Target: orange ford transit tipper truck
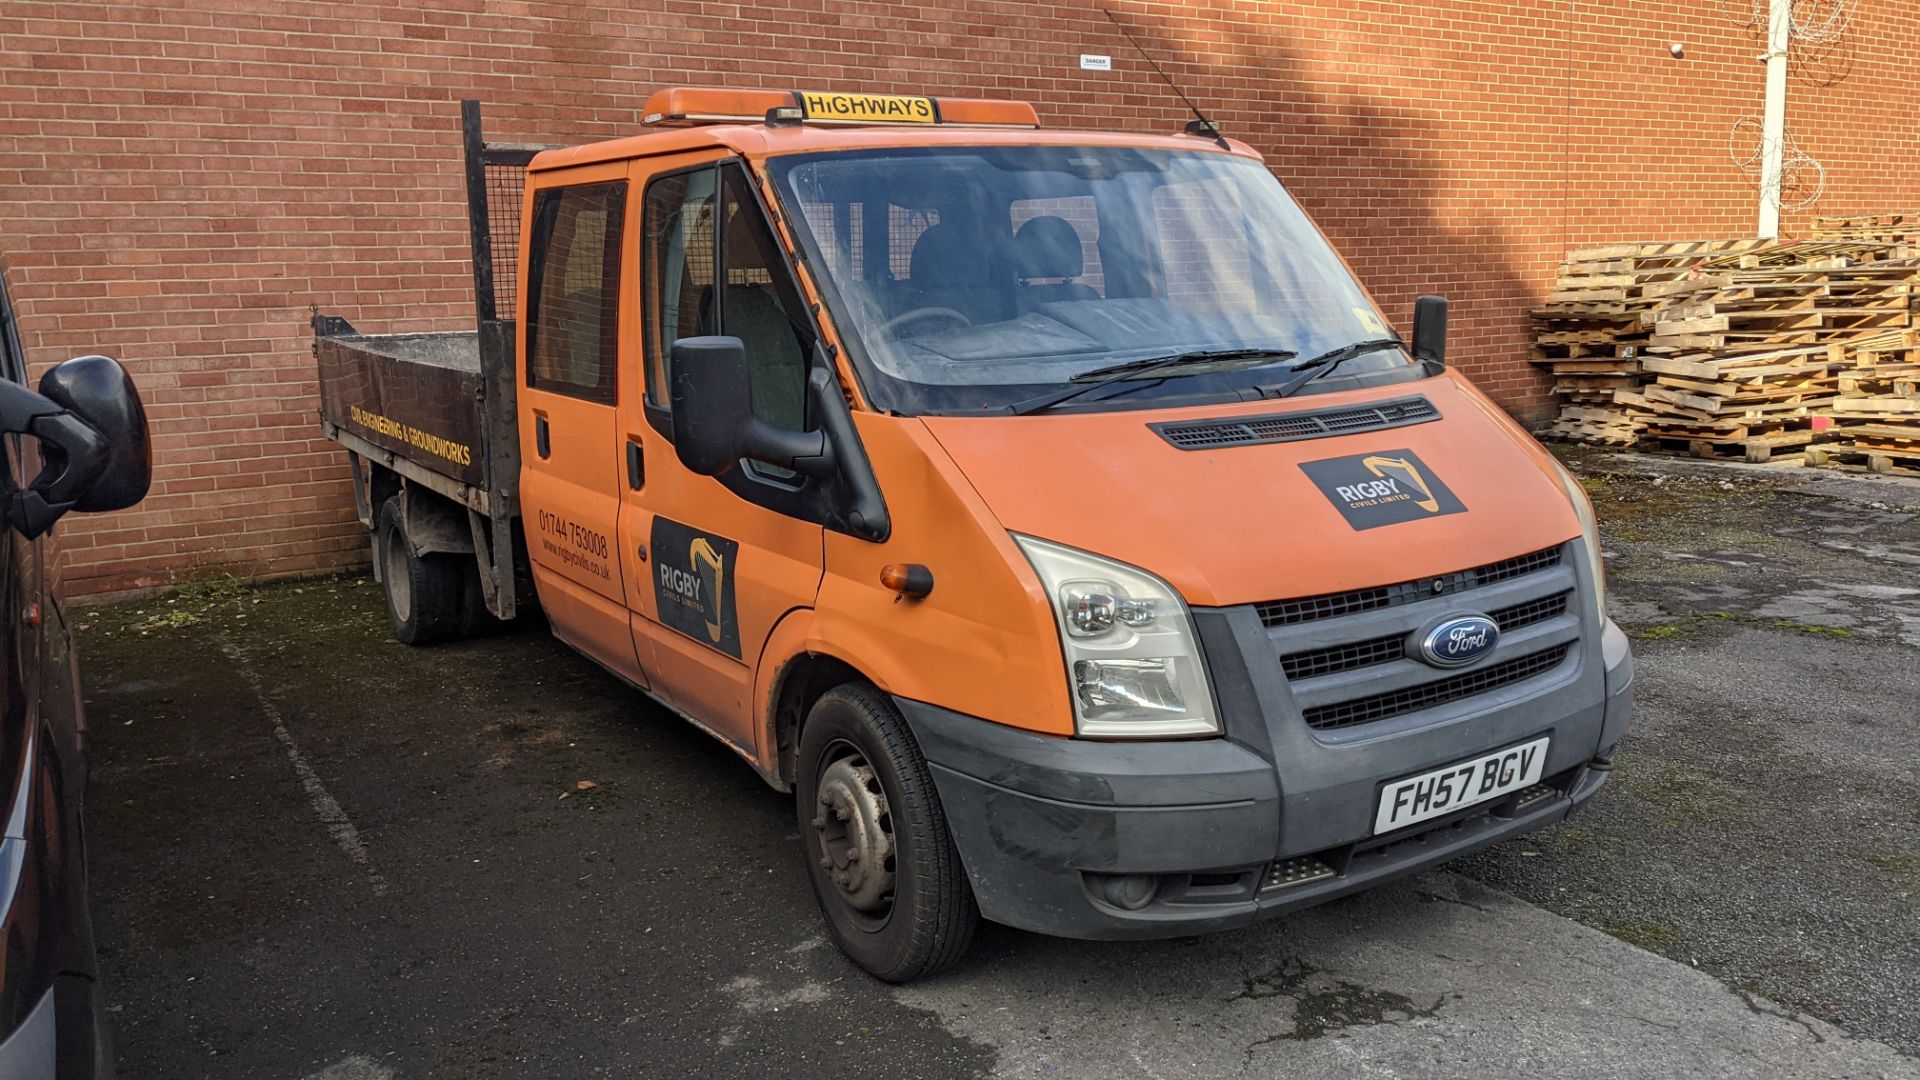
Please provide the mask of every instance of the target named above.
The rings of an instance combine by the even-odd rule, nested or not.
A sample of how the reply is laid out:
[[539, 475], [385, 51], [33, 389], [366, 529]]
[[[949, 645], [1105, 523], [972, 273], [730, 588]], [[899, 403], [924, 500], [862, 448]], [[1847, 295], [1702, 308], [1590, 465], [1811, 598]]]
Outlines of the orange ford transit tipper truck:
[[1563, 467], [1444, 360], [1445, 301], [1423, 299], [1407, 346], [1256, 153], [1201, 124], [1169, 136], [1042, 131], [1024, 103], [804, 92], [673, 89], [649, 99], [642, 135], [564, 150], [483, 144], [475, 105], [464, 114], [479, 318], [476, 334], [362, 336], [339, 317], [315, 316], [325, 431], [351, 451], [358, 501], [399, 636], [419, 644], [513, 615], [532, 588], [556, 636], [731, 747], [777, 789], [794, 791], [805, 862], [835, 941], [863, 967], [889, 981], [931, 973], [963, 953], [977, 918], [1078, 938], [1162, 937], [1228, 928], [1326, 900], [1559, 820], [1600, 788], [1629, 719], [1629, 645], [1603, 612], [1604, 574], [1589, 500]]

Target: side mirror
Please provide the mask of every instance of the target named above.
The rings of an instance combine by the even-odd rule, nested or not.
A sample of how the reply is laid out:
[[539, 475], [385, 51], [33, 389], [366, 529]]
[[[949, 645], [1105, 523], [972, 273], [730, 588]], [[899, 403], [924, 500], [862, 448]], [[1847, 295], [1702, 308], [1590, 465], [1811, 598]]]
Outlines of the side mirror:
[[73, 358], [49, 370], [40, 380], [40, 393], [81, 419], [105, 440], [107, 459], [76, 500], [74, 509], [81, 512], [115, 511], [136, 505], [148, 494], [151, 477], [151, 447], [148, 423], [142, 401], [130, 376], [119, 363], [102, 355]]
[[1445, 367], [1448, 314], [1448, 302], [1446, 297], [1427, 295], [1418, 298], [1415, 305], [1413, 352], [1417, 360], [1435, 370]]
[[146, 494], [150, 480], [150, 449], [145, 414], [131, 380], [118, 363], [101, 355], [71, 359], [46, 373], [39, 394], [15, 383], [0, 382], [0, 430], [29, 436], [40, 442], [43, 469], [24, 489], [4, 493], [6, 523], [30, 539], [43, 535], [68, 510], [90, 512], [120, 509], [138, 502]]
[[834, 470], [834, 461], [826, 431], [797, 432], [775, 427], [753, 414], [751, 380], [744, 344], [737, 337], [707, 336], [680, 339], [672, 345], [669, 393], [673, 434], [677, 457], [691, 472], [719, 477], [744, 459], [820, 477]]

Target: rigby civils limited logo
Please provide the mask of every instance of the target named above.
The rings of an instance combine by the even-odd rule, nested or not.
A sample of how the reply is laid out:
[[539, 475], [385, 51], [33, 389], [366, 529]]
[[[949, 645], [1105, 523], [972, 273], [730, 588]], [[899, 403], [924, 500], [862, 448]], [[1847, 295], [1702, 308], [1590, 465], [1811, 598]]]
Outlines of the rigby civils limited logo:
[[734, 590], [734, 566], [738, 545], [734, 540], [702, 532], [671, 519], [655, 517], [651, 533], [656, 605], [661, 623], [737, 659], [741, 656]]
[[1399, 449], [1301, 463], [1300, 467], [1356, 531], [1463, 512], [1466, 507], [1412, 450]]

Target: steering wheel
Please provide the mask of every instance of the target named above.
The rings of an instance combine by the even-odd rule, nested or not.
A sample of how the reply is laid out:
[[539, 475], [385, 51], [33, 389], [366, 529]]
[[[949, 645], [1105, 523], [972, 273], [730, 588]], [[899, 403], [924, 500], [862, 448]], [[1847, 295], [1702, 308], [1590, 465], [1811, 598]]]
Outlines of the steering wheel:
[[900, 336], [899, 331], [902, 327], [925, 321], [940, 320], [956, 324], [959, 328], [973, 325], [969, 317], [957, 310], [947, 307], [927, 306], [911, 310], [888, 320], [878, 330], [883, 335], [896, 338]]

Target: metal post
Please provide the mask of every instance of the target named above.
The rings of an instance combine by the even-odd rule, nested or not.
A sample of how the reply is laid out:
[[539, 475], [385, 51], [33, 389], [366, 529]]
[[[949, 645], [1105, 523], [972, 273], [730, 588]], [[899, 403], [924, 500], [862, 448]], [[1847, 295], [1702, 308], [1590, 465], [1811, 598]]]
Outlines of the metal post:
[[1779, 234], [1780, 203], [1785, 132], [1785, 121], [1792, 0], [1770, 0], [1766, 53], [1763, 58], [1767, 66], [1765, 106], [1762, 125], [1761, 167], [1757, 234], [1763, 238], [1776, 238]]
[[477, 323], [483, 326], [497, 317], [494, 287], [494, 273], [488, 213], [485, 166], [485, 145], [482, 137], [480, 103], [474, 99], [464, 99], [461, 103], [462, 134], [470, 227]]

